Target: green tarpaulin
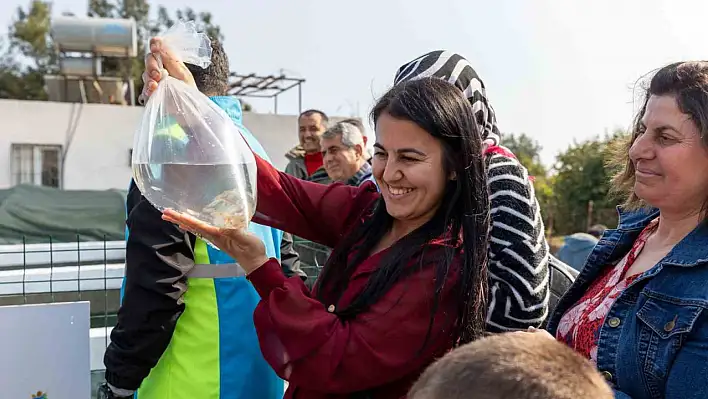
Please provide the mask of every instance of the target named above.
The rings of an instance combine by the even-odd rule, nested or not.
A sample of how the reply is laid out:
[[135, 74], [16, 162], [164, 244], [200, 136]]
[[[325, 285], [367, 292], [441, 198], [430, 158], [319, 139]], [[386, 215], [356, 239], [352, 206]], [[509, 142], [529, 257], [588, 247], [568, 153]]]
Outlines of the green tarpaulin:
[[43, 187], [23, 185], [0, 191], [0, 245], [24, 243], [47, 243], [50, 239], [54, 242], [62, 242], [116, 240], [123, 240], [125, 236], [125, 191], [118, 190], [98, 191], [67, 191]]

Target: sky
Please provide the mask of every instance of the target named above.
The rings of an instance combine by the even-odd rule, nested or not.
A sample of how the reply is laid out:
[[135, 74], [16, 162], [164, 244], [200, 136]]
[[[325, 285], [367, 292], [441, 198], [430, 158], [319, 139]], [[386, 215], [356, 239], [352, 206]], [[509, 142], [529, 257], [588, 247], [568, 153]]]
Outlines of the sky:
[[[210, 11], [223, 32], [232, 70], [239, 73], [278, 74], [282, 69], [288, 75], [306, 78], [303, 88], [303, 108], [319, 108], [331, 115], [359, 116], [368, 122], [368, 113], [376, 98], [389, 89], [398, 66], [429, 51], [440, 49], [456, 51], [469, 59], [485, 83], [489, 99], [495, 109], [503, 133], [527, 133], [543, 146], [542, 159], [549, 166], [557, 154], [573, 143], [602, 135], [615, 129], [629, 127], [640, 93], [638, 79], [669, 62], [693, 59], [708, 59], [708, 45], [705, 40], [705, 17], [708, 13], [708, 0], [493, 0], [448, 0], [435, 3], [429, 0], [360, 0], [356, 1], [318, 0], [201, 1], [163, 0], [152, 3], [172, 10], [189, 6], [198, 11]], [[88, 0], [54, 0], [54, 13], [70, 11], [78, 15], [86, 12]], [[279, 113], [295, 114], [298, 110], [297, 91], [293, 90], [279, 98]], [[27, 6], [29, 0], [0, 2], [0, 22], [11, 23], [17, 6]], [[273, 112], [272, 101], [247, 99], [258, 112]]]

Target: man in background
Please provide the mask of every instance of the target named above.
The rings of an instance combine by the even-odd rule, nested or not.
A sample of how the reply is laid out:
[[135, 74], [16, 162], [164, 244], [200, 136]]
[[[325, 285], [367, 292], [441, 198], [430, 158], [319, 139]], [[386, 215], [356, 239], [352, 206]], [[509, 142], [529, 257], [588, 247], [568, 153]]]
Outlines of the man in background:
[[365, 147], [368, 151], [369, 155], [367, 162], [371, 165], [372, 161], [372, 157], [370, 156], [373, 151], [373, 147], [369, 148], [369, 142], [364, 125], [361, 120], [362, 119], [356, 118], [349, 118], [340, 121], [340, 123], [347, 123], [352, 125], [358, 128], [361, 132], [363, 136], [363, 140], [365, 145]]
[[359, 186], [364, 182], [372, 179], [372, 169], [370, 165], [367, 161], [370, 157], [367, 149], [362, 131], [358, 127], [353, 124], [345, 122], [341, 122], [336, 124], [323, 133], [321, 140], [324, 168], [331, 180], [342, 182], [348, 185]]
[[313, 181], [325, 184], [331, 182], [323, 168], [323, 158], [320, 143], [320, 137], [328, 127], [329, 119], [325, 113], [319, 110], [311, 109], [301, 113], [298, 118], [298, 130], [299, 144], [288, 152], [285, 156], [288, 160], [285, 172], [300, 179]]

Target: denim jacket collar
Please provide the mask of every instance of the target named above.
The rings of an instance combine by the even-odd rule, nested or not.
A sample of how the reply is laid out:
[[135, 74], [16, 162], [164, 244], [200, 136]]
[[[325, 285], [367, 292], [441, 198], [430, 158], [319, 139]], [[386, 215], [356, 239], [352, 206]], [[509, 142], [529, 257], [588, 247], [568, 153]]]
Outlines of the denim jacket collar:
[[[674, 266], [689, 267], [708, 262], [708, 226], [707, 222], [702, 222], [677, 244], [673, 248], [660, 263]], [[633, 236], [643, 229], [653, 220], [660, 215], [659, 210], [655, 208], [638, 210], [639, 211], [625, 211], [618, 207], [619, 221], [617, 232]]]
[[641, 230], [649, 224], [654, 219], [659, 216], [659, 210], [655, 208], [644, 208], [639, 210], [627, 211], [618, 206], [617, 210], [619, 217], [619, 221], [617, 229], [618, 230], [625, 232], [636, 230]]

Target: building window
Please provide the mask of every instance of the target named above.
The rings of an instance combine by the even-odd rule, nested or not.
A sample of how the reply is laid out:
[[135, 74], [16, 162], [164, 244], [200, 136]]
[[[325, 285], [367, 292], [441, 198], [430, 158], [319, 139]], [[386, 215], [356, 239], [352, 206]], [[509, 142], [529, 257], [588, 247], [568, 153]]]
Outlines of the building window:
[[26, 184], [50, 187], [61, 188], [61, 158], [62, 146], [58, 145], [11, 144], [12, 162], [11, 167], [14, 185]]

